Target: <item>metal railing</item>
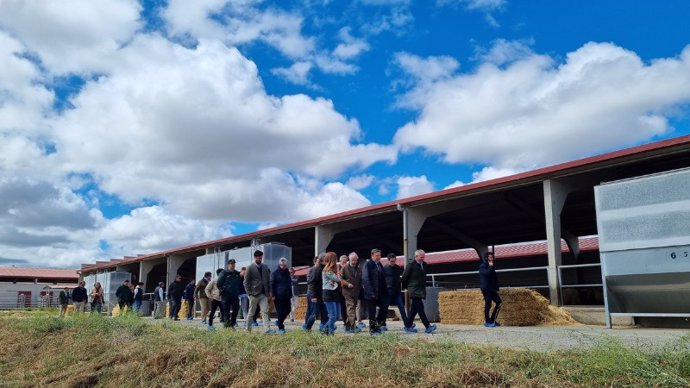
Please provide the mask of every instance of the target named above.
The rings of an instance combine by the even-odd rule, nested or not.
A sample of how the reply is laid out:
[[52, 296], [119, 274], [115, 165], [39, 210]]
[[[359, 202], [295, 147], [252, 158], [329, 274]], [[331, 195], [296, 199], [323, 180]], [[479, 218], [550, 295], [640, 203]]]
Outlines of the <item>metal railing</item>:
[[[431, 287], [437, 287], [440, 282], [436, 281], [438, 277], [452, 276], [473, 275], [478, 275], [480, 271], [476, 270], [472, 271], [455, 272], [447, 273], [427, 274], [427, 277], [431, 277]], [[497, 269], [496, 273], [518, 272], [548, 270], [549, 266], [541, 266], [539, 267], [513, 268], [509, 269]], [[547, 285], [535, 285], [531, 286], [505, 286], [501, 288], [517, 288], [515, 287], [525, 288], [540, 289], [544, 288], [548, 289], [550, 287]], [[477, 289], [480, 287], [468, 287], [465, 283], [465, 287], [461, 287], [464, 289]]]
[[41, 297], [43, 296], [36, 297], [24, 298], [14, 295], [16, 296], [4, 296], [0, 297], [0, 310], [9, 310], [29, 308], [40, 308], [59, 307], [59, 298], [56, 296], [52, 297]]
[[563, 279], [562, 270], [564, 269], [591, 268], [601, 267], [601, 263], [590, 263], [588, 264], [562, 265], [557, 268], [558, 283], [560, 286], [560, 304], [564, 306], [563, 291], [564, 288], [578, 288], [603, 287], [603, 283], [596, 283], [574, 284], [563, 284]]

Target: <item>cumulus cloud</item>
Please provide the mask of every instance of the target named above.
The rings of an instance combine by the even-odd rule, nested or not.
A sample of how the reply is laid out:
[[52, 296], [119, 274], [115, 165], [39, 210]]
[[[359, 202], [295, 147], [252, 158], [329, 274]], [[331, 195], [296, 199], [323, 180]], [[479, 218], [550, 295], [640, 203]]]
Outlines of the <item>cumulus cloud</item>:
[[[483, 63], [473, 72], [454, 75], [430, 82], [420, 82], [401, 98], [402, 105], [419, 111], [417, 119], [401, 127], [395, 135], [395, 142], [406, 150], [421, 148], [440, 155], [448, 163], [480, 163], [501, 171], [521, 170], [572, 159], [648, 140], [671, 131], [668, 119], [678, 107], [690, 101], [690, 47], [686, 47], [678, 57], [657, 59], [645, 64], [635, 53], [609, 43], [588, 43], [567, 55], [562, 63], [546, 55], [530, 54], [517, 59], [502, 67], [490, 62]], [[416, 77], [422, 79], [426, 73], [420, 70]]]
[[[97, 177], [101, 188], [133, 203], [146, 198], [157, 200], [188, 216], [201, 218], [285, 221], [339, 208], [369, 203], [359, 194], [346, 187], [334, 190], [327, 185], [316, 190], [305, 187], [291, 174], [325, 179], [337, 176], [350, 167], [366, 167], [378, 161], [394, 161], [398, 153], [393, 146], [355, 143], [361, 132], [358, 123], [339, 114], [328, 100], [299, 95], [277, 97], [266, 94], [254, 64], [235, 50], [215, 41], [203, 41], [194, 49], [185, 48], [156, 37], [139, 37], [121, 52], [117, 69], [110, 74], [85, 85], [82, 92], [71, 101], [74, 108], [55, 121], [58, 155], [70, 171], [88, 172]], [[300, 203], [312, 203], [324, 196], [339, 196], [339, 205], [331, 206], [300, 207]]]
[[369, 44], [365, 40], [356, 38], [351, 35], [351, 27], [345, 27], [339, 30], [339, 37], [342, 42], [337, 45], [333, 52], [334, 56], [346, 60], [355, 58], [365, 51], [369, 50]]
[[432, 183], [428, 181], [426, 176], [422, 175], [417, 177], [413, 176], [403, 176], [398, 178], [396, 182], [398, 187], [396, 198], [398, 199], [405, 198], [428, 193], [434, 191], [434, 187]]
[[348, 179], [346, 185], [354, 190], [361, 190], [370, 186], [376, 178], [372, 175], [365, 174], [363, 175], [354, 176]]
[[56, 73], [75, 72], [94, 72], [103, 71], [108, 61], [121, 45], [127, 42], [141, 26], [139, 15], [142, 6], [135, 0], [104, 0], [96, 2], [87, 0], [39, 1], [30, 1], [8, 0], [0, 2], [0, 27], [12, 32], [33, 51], [39, 55], [42, 62], [49, 70]]
[[284, 78], [290, 82], [294, 84], [303, 85], [311, 85], [311, 81], [309, 79], [309, 73], [313, 67], [312, 63], [308, 62], [296, 62], [289, 67], [283, 68], [277, 68], [272, 70], [272, 73], [279, 76]]

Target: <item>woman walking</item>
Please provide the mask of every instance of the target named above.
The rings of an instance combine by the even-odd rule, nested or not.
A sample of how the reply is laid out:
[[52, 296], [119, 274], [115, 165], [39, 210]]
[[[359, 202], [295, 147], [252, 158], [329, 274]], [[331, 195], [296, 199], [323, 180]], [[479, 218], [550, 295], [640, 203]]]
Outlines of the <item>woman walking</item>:
[[324, 258], [324, 267], [322, 272], [323, 290], [323, 300], [326, 306], [328, 313], [328, 320], [324, 329], [324, 334], [329, 335], [333, 335], [335, 331], [335, 323], [340, 313], [340, 289], [338, 288], [341, 282], [341, 278], [337, 271], [337, 255], [333, 252], [327, 252]]

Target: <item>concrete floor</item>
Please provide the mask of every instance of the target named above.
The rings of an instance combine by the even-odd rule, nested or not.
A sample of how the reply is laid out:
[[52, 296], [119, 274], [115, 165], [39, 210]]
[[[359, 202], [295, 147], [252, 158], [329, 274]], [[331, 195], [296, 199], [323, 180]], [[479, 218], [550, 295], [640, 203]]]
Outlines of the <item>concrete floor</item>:
[[[495, 346], [516, 349], [525, 349], [537, 351], [556, 351], [591, 347], [599, 341], [610, 339], [616, 339], [628, 346], [638, 348], [642, 351], [652, 351], [679, 344], [681, 337], [686, 336], [685, 347], [690, 347], [690, 330], [678, 329], [659, 329], [632, 327], [624, 327], [609, 329], [599, 326], [578, 325], [574, 326], [543, 326], [486, 328], [482, 326], [474, 326], [443, 324], [438, 324], [438, 330], [433, 334], [403, 334], [402, 329], [402, 324], [396, 320], [388, 323], [389, 330], [385, 335], [400, 335], [410, 339], [417, 338], [435, 341], [454, 341], [471, 344]], [[182, 319], [177, 324], [203, 329], [207, 329], [205, 325], [201, 325], [199, 319], [189, 321]], [[301, 330], [302, 321], [292, 323], [286, 322], [287, 332]], [[342, 322], [338, 322], [337, 335], [346, 336], [342, 331]], [[254, 328], [253, 333], [263, 333], [265, 329], [261, 326]], [[222, 325], [216, 321], [216, 330], [223, 330]], [[153, 323], [162, 321], [155, 321], [149, 318], [145, 318]], [[356, 335], [363, 336], [368, 334], [364, 332]], [[418, 322], [418, 328], [423, 328], [422, 324]], [[239, 320], [241, 326], [243, 321]]]

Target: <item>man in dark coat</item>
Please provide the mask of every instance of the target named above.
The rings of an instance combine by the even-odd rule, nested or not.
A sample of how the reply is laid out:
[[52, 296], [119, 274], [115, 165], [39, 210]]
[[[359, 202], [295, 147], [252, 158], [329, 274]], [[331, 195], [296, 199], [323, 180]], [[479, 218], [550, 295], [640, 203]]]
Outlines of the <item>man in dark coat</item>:
[[[485, 327], [495, 327], [500, 325], [496, 320], [500, 310], [502, 301], [498, 293], [499, 289], [497, 276], [494, 266], [494, 256], [493, 252], [487, 252], [479, 266], [480, 284], [480, 288], [485, 301], [484, 316], [485, 314]], [[490, 314], [492, 301], [495, 305], [492, 313]]]
[[170, 305], [170, 319], [177, 321], [179, 321], [179, 316], [178, 316], [181, 306], [182, 301], [182, 297], [184, 293], [185, 286], [182, 282], [182, 278], [179, 274], [175, 276], [175, 280], [171, 283], [168, 289], [168, 294]]
[[358, 256], [354, 251], [348, 255], [349, 261], [346, 265], [343, 266], [341, 278], [343, 282], [342, 291], [346, 306], [345, 332], [352, 333], [361, 332], [361, 329], [356, 326], [357, 319], [356, 312], [357, 303], [360, 295], [362, 279], [361, 271], [358, 265]]
[[323, 263], [323, 258], [326, 254], [321, 254], [315, 258], [314, 266], [309, 269], [307, 276], [307, 300], [308, 304], [307, 308], [307, 312], [303, 329], [307, 331], [311, 330], [316, 320], [318, 314], [320, 314], [321, 322], [319, 326], [319, 331], [323, 331], [324, 326], [328, 320], [328, 314], [322, 296], [323, 291], [322, 287], [323, 281], [322, 277]]
[[60, 311], [60, 315], [62, 318], [65, 314], [67, 310], [71, 296], [70, 294], [69, 287], [64, 287], [64, 290], [60, 291], [59, 295]]
[[185, 286], [183, 295], [183, 299], [188, 305], [187, 316], [187, 320], [193, 320], [195, 307], [195, 291], [196, 285], [194, 280], [193, 280]]
[[230, 259], [227, 266], [227, 270], [220, 273], [216, 285], [220, 292], [222, 306], [221, 311], [223, 318], [224, 327], [233, 328], [236, 326], [237, 317], [239, 312], [240, 306], [239, 300], [240, 286], [242, 279], [240, 275], [240, 272], [235, 270], [236, 261], [234, 259]]
[[401, 276], [403, 271], [401, 267], [396, 264], [397, 260], [397, 256], [393, 253], [387, 254], [388, 264], [384, 266], [384, 271], [388, 293], [389, 300], [389, 304], [398, 307], [403, 322], [407, 322], [407, 317], [403, 297], [401, 290]]
[[424, 261], [425, 253], [422, 249], [415, 251], [415, 260], [406, 265], [402, 277], [402, 288], [407, 289], [410, 300], [410, 310], [408, 316], [408, 320], [405, 325], [404, 331], [407, 333], [414, 333], [417, 331], [413, 327], [415, 317], [418, 313], [421, 320], [425, 327], [425, 333], [431, 333], [437, 329], [436, 324], [430, 324], [425, 313], [423, 300], [426, 298], [426, 264]]
[[362, 271], [362, 278], [364, 298], [367, 302], [369, 319], [369, 330], [371, 335], [381, 334], [383, 328], [386, 324], [386, 319], [388, 311], [388, 295], [385, 277], [381, 260], [381, 251], [378, 249], [372, 249], [371, 254], [371, 258], [365, 262]]
[[125, 280], [121, 286], [116, 290], [116, 296], [121, 316], [125, 310], [125, 306], [128, 306], [130, 300], [133, 300], [133, 293], [130, 287], [129, 280]]
[[286, 258], [281, 258], [279, 261], [279, 268], [271, 274], [271, 281], [272, 291], [274, 298], [274, 303], [278, 318], [277, 320], [278, 332], [280, 334], [285, 334], [285, 329], [284, 322], [291, 310], [292, 288], [292, 278], [288, 266], [288, 262]]

